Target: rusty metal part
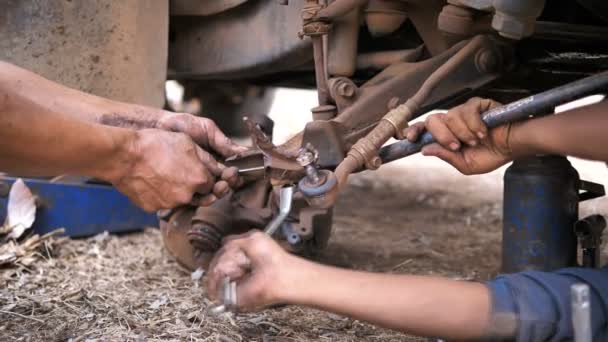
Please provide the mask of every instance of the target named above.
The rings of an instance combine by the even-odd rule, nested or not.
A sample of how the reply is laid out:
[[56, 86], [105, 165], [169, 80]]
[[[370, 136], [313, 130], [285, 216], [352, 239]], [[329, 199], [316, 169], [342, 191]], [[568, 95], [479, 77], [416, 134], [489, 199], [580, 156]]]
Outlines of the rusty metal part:
[[337, 0], [332, 2], [326, 7], [321, 9], [315, 14], [314, 18], [317, 20], [331, 21], [337, 18], [345, 15], [349, 13], [354, 9], [358, 8], [366, 4], [369, 0]]
[[388, 0], [370, 0], [365, 10], [365, 19], [368, 29], [372, 36], [377, 37], [389, 34], [395, 31], [404, 23], [407, 18], [406, 7], [407, 9], [407, 5], [404, 1]]
[[423, 50], [423, 46], [414, 49], [385, 51], [366, 53], [358, 55], [356, 64], [358, 69], [362, 70], [369, 69], [383, 69], [393, 64], [404, 62], [415, 62], [421, 59]]
[[456, 4], [447, 4], [441, 11], [438, 18], [438, 28], [443, 32], [463, 38], [467, 38], [476, 34], [489, 33], [493, 32], [491, 25], [492, 16], [491, 13], [487, 13], [468, 7], [461, 6]]
[[480, 73], [485, 74], [497, 71], [499, 56], [492, 57], [496, 52], [489, 49], [482, 49], [486, 40], [482, 35], [474, 38], [464, 46], [451, 58], [434, 72], [425, 81], [417, 92], [404, 103], [389, 111], [372, 131], [365, 137], [361, 139], [352, 147], [344, 161], [336, 169], [336, 175], [339, 185], [344, 184], [349, 174], [364, 166], [373, 169], [380, 167], [381, 161], [377, 154], [382, 145], [392, 137], [401, 135], [408, 122], [428, 99], [439, 84], [467, 61], [478, 61], [477, 55], [489, 55], [482, 60], [491, 61], [491, 65], [486, 65], [482, 68], [475, 64]]
[[343, 140], [344, 132], [344, 127], [340, 124], [334, 121], [314, 121], [306, 124], [303, 135], [302, 142], [303, 147], [309, 144], [314, 145], [318, 154], [316, 164], [321, 168], [333, 168], [339, 164], [343, 160], [345, 156], [346, 147]]
[[343, 16], [339, 17], [332, 21], [332, 29], [328, 35], [327, 62], [327, 72], [329, 76], [350, 76], [354, 75], [356, 68], [358, 40], [361, 16], [361, 9], [358, 7], [353, 9], [348, 13]]
[[183, 266], [188, 269], [193, 270], [201, 267], [206, 268], [211, 260], [213, 253], [204, 253], [195, 249], [189, 240], [187, 235], [191, 227], [191, 219], [195, 212], [196, 207], [186, 206], [173, 211], [172, 215], [165, 219], [161, 219], [159, 223], [162, 236], [165, 247], [174, 258]]
[[220, 13], [240, 5], [248, 1], [249, 0], [207, 0], [203, 1], [193, 0], [170, 0], [170, 14], [178, 16], [206, 16]]
[[211, 260], [214, 252], [219, 248], [222, 238], [229, 234], [243, 233], [253, 228], [262, 228], [270, 221], [272, 214], [272, 209], [269, 205], [271, 201], [269, 194], [270, 188], [268, 180], [262, 180], [246, 185], [230, 196], [225, 197], [217, 201], [211, 207], [185, 207], [174, 210], [170, 217], [160, 219], [160, 225], [164, 243], [168, 251], [175, 257], [178, 262], [189, 269], [195, 269], [199, 267], [206, 268]]
[[167, 51], [167, 41], [169, 21], [167, 0], [153, 1], [123, 1], [103, 0], [88, 2], [57, 0], [7, 0], [0, 3], [0, 60], [14, 64], [41, 75], [46, 78], [72, 88], [115, 100], [161, 107], [164, 103], [164, 83], [166, 79]]
[[337, 114], [337, 110], [336, 106], [332, 105], [321, 105], [323, 106], [318, 106], [311, 109], [313, 120], [317, 121], [322, 120], [329, 120], [333, 119], [336, 115]]
[[233, 216], [231, 212], [232, 206], [231, 196], [225, 196], [207, 207], [198, 207], [192, 219], [192, 228], [187, 232], [188, 239], [195, 248], [205, 252], [213, 252], [219, 249], [221, 245], [222, 238], [230, 233], [233, 223]]
[[345, 109], [356, 101], [358, 93], [358, 87], [353, 81], [348, 78], [344, 77], [337, 77], [329, 79], [328, 83], [331, 96], [336, 104], [339, 112], [343, 112]]
[[[300, 40], [296, 38], [300, 29], [301, 9], [300, 5], [280, 6], [274, 1], [248, 1], [248, 2], [223, 13], [202, 18], [198, 17], [180, 17], [170, 22], [172, 35], [169, 44], [169, 75], [172, 79], [223, 80], [231, 81], [277, 73], [307, 65], [312, 61], [310, 40]], [[208, 1], [196, 1], [205, 6]], [[161, 36], [156, 34], [155, 39]]]
[[[384, 126], [385, 133], [402, 133], [402, 129], [397, 131], [399, 122], [390, 117], [386, 120], [381, 120], [386, 113], [387, 105], [391, 102], [391, 108], [412, 98], [429, 77], [439, 69], [444, 70], [448, 67], [441, 66], [458, 54], [457, 67], [449, 67], [452, 72], [447, 73], [435, 86], [422, 89], [420, 94], [428, 93], [425, 100], [415, 105], [421, 109], [412, 114], [416, 115], [437, 107], [441, 102], [462, 96], [496, 79], [512, 62], [512, 46], [503, 40], [484, 35], [474, 38], [474, 48], [461, 52], [467, 41], [455, 45], [445, 52], [422, 61], [414, 63], [401, 62], [390, 66], [360, 87], [357, 92], [357, 100], [331, 121], [340, 124], [340, 139], [334, 139], [335, 134], [323, 135], [316, 135], [314, 139], [306, 140], [319, 148], [319, 160], [335, 160], [337, 154], [333, 152], [329, 156], [327, 151], [336, 151], [331, 146], [338, 142], [347, 152], [361, 138], [366, 135], [378, 125]], [[354, 163], [348, 169], [356, 169], [367, 161], [366, 155], [370, 156], [369, 168], [377, 167], [377, 163], [371, 159], [377, 151], [376, 145], [360, 146], [352, 154], [360, 153], [363, 157], [358, 161], [351, 157], [349, 162]], [[281, 153], [294, 154], [302, 145], [304, 135], [297, 135], [282, 146]], [[496, 58], [477, 57], [479, 53], [488, 51]], [[291, 175], [285, 174], [282, 181], [297, 181], [301, 178], [287, 178]], [[377, 140], [384, 140], [384, 133]], [[292, 175], [302, 177], [301, 173]], [[488, 61], [492, 62], [480, 66]], [[406, 117], [412, 115], [405, 113]], [[341, 176], [338, 181], [343, 181]]]
[[317, 19], [316, 15], [323, 6], [316, 0], [306, 0], [303, 7], [301, 16], [302, 20], [302, 32], [299, 33], [300, 39], [307, 35], [312, 40], [316, 87], [317, 87], [318, 103], [321, 106], [329, 103], [329, 92], [327, 84], [327, 70], [326, 51], [323, 40], [323, 36], [329, 32], [331, 25], [325, 21]]

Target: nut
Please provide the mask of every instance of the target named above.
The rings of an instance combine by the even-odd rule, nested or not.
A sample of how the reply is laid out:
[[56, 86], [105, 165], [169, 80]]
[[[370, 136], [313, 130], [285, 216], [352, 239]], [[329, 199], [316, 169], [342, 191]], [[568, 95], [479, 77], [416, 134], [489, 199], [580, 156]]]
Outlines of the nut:
[[349, 98], [353, 96], [354, 96], [355, 92], [354, 85], [353, 85], [348, 82], [344, 81], [345, 82], [340, 82], [337, 89], [339, 95], [345, 97]]

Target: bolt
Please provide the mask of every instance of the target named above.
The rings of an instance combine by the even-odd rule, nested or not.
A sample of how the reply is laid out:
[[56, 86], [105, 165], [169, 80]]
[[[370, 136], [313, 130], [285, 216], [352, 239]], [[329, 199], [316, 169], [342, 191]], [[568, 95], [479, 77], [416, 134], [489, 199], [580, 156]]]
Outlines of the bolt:
[[296, 159], [299, 164], [304, 167], [308, 180], [313, 184], [319, 183], [320, 179], [319, 174], [317, 169], [314, 165], [316, 158], [315, 154], [308, 148], [302, 148], [299, 153]]
[[492, 50], [484, 49], [478, 53], [476, 59], [476, 63], [478, 70], [482, 72], [487, 73], [495, 72], [499, 67], [499, 63], [498, 59], [496, 55]]
[[355, 90], [353, 85], [348, 82], [344, 81], [345, 82], [340, 82], [337, 89], [339, 95], [347, 98], [351, 98], [355, 94]]

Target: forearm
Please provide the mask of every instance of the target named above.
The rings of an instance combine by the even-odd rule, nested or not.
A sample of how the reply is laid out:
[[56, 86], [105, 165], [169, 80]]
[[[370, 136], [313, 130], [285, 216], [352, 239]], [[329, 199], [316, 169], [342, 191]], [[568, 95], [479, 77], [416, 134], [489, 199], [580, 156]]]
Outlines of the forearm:
[[286, 291], [286, 301], [291, 303], [310, 306], [342, 314], [390, 328], [413, 334], [458, 339], [476, 338], [485, 335], [490, 313], [490, 303], [489, 292], [484, 284], [452, 280], [436, 277], [381, 274], [350, 271], [312, 263], [299, 258], [296, 266], [292, 268], [294, 274], [293, 279], [297, 279]]
[[598, 103], [559, 114], [514, 124], [509, 137], [509, 145], [515, 158], [541, 154], [549, 154], [568, 155], [588, 159], [608, 161], [608, 150], [604, 147], [608, 146], [608, 106], [608, 100]]
[[113, 182], [119, 176], [122, 168], [128, 166], [132, 159], [128, 148], [136, 138], [136, 132], [128, 129], [117, 128], [76, 120], [68, 116], [51, 111], [0, 87], [0, 136], [2, 141], [0, 145], [0, 170], [23, 175], [52, 176], [66, 173], [92, 176]]
[[8, 63], [0, 61], [0, 88], [10, 89], [10, 91], [34, 103], [47, 110], [63, 114], [79, 120], [126, 128], [155, 128], [158, 121], [166, 112], [160, 109], [153, 108], [114, 101], [75, 90], [51, 81], [31, 72]]

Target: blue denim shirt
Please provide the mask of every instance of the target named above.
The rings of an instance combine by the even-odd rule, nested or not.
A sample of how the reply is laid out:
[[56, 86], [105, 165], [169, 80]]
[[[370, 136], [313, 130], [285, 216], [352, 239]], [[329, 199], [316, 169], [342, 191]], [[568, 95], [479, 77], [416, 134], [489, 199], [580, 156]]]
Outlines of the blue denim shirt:
[[576, 283], [587, 283], [590, 288], [591, 314], [593, 335], [593, 341], [608, 341], [608, 266], [600, 269], [572, 268], [563, 269], [553, 272], [543, 272], [531, 271], [499, 276], [487, 284], [491, 292], [493, 322], [500, 322], [501, 317], [515, 317], [516, 329], [516, 341], [573, 341], [573, 333], [571, 307], [570, 286]]

